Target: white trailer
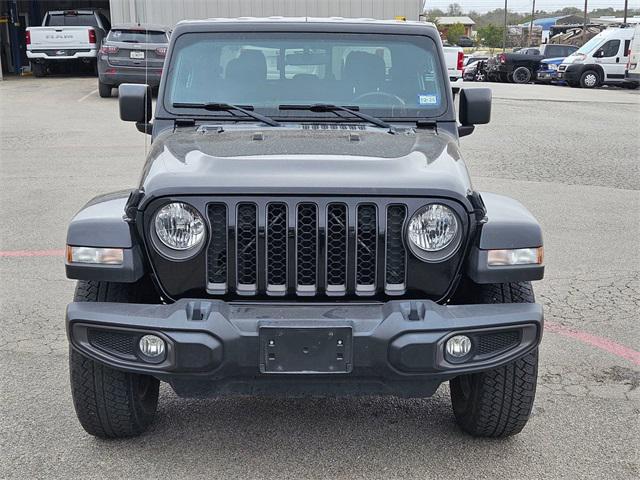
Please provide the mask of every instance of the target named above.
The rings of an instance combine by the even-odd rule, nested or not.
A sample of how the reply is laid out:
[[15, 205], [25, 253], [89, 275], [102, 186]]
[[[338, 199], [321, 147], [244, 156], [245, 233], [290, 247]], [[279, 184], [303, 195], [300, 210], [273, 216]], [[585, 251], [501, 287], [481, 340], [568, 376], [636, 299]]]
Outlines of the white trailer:
[[403, 16], [408, 20], [419, 20], [423, 10], [424, 0], [110, 0], [111, 24], [128, 23], [150, 23], [171, 26], [182, 20], [188, 19], [254, 17], [284, 16], [289, 17], [332, 17], [390, 19]]

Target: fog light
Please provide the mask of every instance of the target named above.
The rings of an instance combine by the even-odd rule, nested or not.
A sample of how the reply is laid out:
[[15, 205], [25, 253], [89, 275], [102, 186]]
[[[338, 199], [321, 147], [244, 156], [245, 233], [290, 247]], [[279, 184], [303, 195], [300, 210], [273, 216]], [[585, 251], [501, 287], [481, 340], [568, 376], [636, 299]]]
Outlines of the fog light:
[[446, 344], [446, 351], [449, 356], [456, 358], [461, 358], [467, 355], [471, 350], [471, 340], [465, 335], [456, 335], [448, 340]]
[[154, 335], [145, 335], [140, 339], [139, 344], [139, 348], [141, 353], [146, 356], [154, 359], [164, 355], [165, 351], [165, 342], [160, 338]]

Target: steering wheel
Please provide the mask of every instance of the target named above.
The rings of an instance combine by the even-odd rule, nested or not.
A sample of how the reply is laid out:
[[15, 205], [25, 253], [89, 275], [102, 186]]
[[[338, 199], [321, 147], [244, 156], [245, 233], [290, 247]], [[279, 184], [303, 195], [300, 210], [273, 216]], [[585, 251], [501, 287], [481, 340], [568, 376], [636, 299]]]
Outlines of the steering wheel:
[[390, 93], [385, 92], [371, 91], [373, 92], [368, 92], [360, 95], [355, 98], [353, 102], [357, 102], [369, 97], [379, 96], [391, 100], [391, 105], [406, 106], [406, 102], [398, 96]]

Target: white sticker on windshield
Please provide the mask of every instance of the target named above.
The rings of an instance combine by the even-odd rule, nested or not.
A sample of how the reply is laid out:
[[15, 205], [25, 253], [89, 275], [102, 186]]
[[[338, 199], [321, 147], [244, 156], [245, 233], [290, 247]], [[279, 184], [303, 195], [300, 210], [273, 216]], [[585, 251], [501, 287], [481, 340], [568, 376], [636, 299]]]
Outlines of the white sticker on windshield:
[[422, 105], [434, 105], [438, 103], [437, 100], [437, 96], [435, 95], [426, 95], [420, 94], [419, 97], [419, 104]]

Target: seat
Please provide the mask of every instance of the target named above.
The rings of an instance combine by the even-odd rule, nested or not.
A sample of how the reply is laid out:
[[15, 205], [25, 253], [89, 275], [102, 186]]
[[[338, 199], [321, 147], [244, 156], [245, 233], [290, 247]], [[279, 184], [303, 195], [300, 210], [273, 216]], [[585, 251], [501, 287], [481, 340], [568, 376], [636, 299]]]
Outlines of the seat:
[[267, 68], [266, 58], [262, 52], [257, 50], [246, 50], [241, 50], [240, 55], [236, 58], [229, 61], [226, 67], [225, 78], [234, 82], [248, 83], [249, 82], [254, 83], [255, 81], [266, 80]]
[[352, 51], [347, 56], [343, 71], [343, 81], [347, 83], [352, 92], [356, 96], [381, 90], [384, 85], [386, 73], [384, 59], [377, 55], [361, 51]]

